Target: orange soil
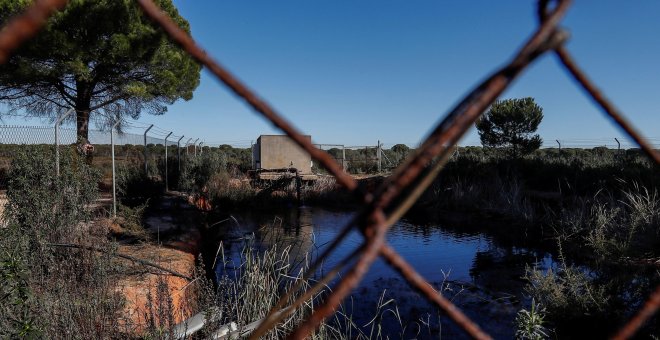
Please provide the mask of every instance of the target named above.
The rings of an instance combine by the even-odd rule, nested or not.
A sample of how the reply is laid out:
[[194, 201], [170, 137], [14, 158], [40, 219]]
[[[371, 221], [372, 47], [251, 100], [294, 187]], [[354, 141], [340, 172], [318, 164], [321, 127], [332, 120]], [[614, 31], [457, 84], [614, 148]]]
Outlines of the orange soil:
[[[116, 289], [124, 295], [126, 303], [120, 319], [131, 326], [137, 336], [145, 330], [149, 323], [150, 318], [158, 321], [158, 308], [168, 309], [168, 304], [161, 305], [158, 301], [158, 288], [159, 280], [167, 285], [167, 294], [161, 294], [161, 300], [171, 299], [171, 313], [174, 317], [175, 324], [185, 320], [195, 314], [195, 292], [189, 280], [166, 273], [162, 273], [159, 269], [131, 262], [127, 260], [121, 260], [123, 265], [129, 266], [127, 272], [132, 273], [122, 278], [117, 282]], [[199, 250], [199, 232], [195, 229], [167, 241], [161, 246], [149, 243], [126, 245], [121, 245], [118, 250], [119, 253], [148, 261], [186, 276], [191, 276], [195, 266], [195, 255]], [[121, 232], [121, 227], [108, 221], [109, 229], [115, 232]], [[153, 303], [148, 302], [150, 296]]]

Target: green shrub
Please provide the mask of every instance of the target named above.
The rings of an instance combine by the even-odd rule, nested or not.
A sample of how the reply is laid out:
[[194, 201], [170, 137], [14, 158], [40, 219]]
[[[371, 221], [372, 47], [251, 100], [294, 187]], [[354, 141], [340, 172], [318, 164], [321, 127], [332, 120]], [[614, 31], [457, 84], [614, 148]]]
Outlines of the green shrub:
[[201, 192], [209, 183], [212, 177], [220, 173], [225, 173], [227, 168], [227, 162], [226, 158], [222, 153], [208, 152], [196, 157], [190, 157], [186, 159], [185, 166], [183, 167], [181, 176], [179, 180], [179, 188], [182, 190], [194, 192]]
[[530, 310], [522, 309], [518, 312], [515, 323], [517, 327], [516, 334], [516, 338], [519, 339], [540, 340], [549, 338], [548, 331], [544, 325], [546, 323], [545, 318], [545, 309], [533, 299], [531, 301]]
[[[97, 196], [97, 186], [98, 174], [93, 170], [70, 148], [61, 149], [60, 176], [55, 175], [54, 154], [53, 149], [23, 147], [14, 155], [7, 194], [8, 200], [4, 216], [4, 226], [0, 228], [0, 304], [0, 337], [5, 338], [53, 336], [77, 338], [100, 338], [114, 336], [120, 329], [117, 316], [122, 306], [122, 300], [113, 287], [111, 277], [116, 268], [110, 261], [114, 247], [104, 236], [98, 237], [98, 233], [89, 223], [90, 205]], [[95, 246], [106, 250], [107, 254], [101, 255], [85, 250], [54, 247], [52, 243], [74, 243]]]
[[7, 194], [8, 202], [5, 209], [5, 218], [13, 227], [17, 228], [30, 237], [31, 243], [31, 251], [36, 251], [40, 244], [46, 242], [63, 242], [70, 241], [79, 222], [84, 221], [90, 217], [88, 206], [98, 197], [97, 183], [100, 178], [98, 172], [91, 168], [71, 148], [63, 148], [60, 152], [60, 176], [56, 175], [53, 149], [47, 150], [40, 148], [24, 147], [14, 155], [9, 175], [10, 179]]

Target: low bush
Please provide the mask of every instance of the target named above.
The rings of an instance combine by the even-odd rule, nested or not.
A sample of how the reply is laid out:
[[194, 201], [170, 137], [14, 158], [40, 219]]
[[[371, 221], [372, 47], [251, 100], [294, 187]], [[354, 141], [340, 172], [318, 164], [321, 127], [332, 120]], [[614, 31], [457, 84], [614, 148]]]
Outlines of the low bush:
[[[0, 283], [4, 294], [0, 295], [0, 337], [6, 338], [29, 337], [48, 337], [95, 338], [112, 336], [120, 329], [118, 314], [123, 300], [110, 284], [115, 268], [111, 262], [113, 245], [107, 241], [104, 234], [90, 228], [89, 220], [90, 214], [89, 206], [97, 196], [96, 192], [98, 175], [72, 149], [63, 149], [60, 155], [60, 176], [55, 175], [54, 154], [52, 150], [25, 147], [14, 155], [7, 195], [8, 200], [3, 219], [4, 225], [0, 230]], [[87, 250], [60, 248], [53, 245], [62, 243], [92, 244], [107, 251], [104, 256]]]

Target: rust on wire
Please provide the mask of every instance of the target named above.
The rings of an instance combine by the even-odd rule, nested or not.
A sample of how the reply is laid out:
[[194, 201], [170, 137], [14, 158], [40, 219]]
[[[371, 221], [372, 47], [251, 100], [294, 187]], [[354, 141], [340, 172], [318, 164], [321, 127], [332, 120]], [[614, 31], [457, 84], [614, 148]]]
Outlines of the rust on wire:
[[566, 69], [590, 96], [615, 123], [637, 143], [640, 147], [656, 164], [660, 164], [660, 155], [641, 135], [614, 106], [606, 98], [577, 66], [566, 49], [562, 47], [556, 49], [556, 54]]
[[444, 297], [429, 283], [409, 264], [393, 249], [385, 244], [381, 249], [381, 254], [392, 267], [411, 284], [411, 286], [419, 291], [429, 300], [433, 302], [437, 305], [458, 325], [462, 328], [475, 339], [491, 339], [491, 337], [483, 331], [476, 323], [471, 320], [456, 306], [450, 301]]
[[345, 188], [352, 191], [357, 188], [357, 181], [342, 170], [341, 166], [327, 153], [317, 148], [269, 105], [261, 99], [252, 91], [212, 58], [183, 30], [163, 11], [150, 0], [137, 0], [144, 12], [162, 27], [168, 33], [170, 37], [199, 62], [207, 68], [237, 95], [243, 98], [253, 109], [261, 114], [289, 136], [295, 142], [323, 165], [337, 180]]
[[[449, 150], [445, 145], [454, 145], [471, 126], [478, 117], [528, 64], [542, 53], [553, 47], [555, 43], [561, 43], [562, 39], [556, 39], [562, 34], [554, 29], [568, 7], [570, 1], [562, 1], [550, 17], [538, 30], [521, 50], [511, 63], [493, 76], [466, 97], [438, 126], [412, 159], [400, 166], [395, 174], [387, 180], [376, 193], [374, 200], [370, 205], [373, 211], [372, 220], [377, 222], [376, 213], [383, 209], [416, 179], [436, 156]], [[372, 237], [367, 237], [367, 246], [362, 256], [349, 272], [349, 275], [339, 282], [322, 307], [314, 311], [311, 317], [296, 330], [292, 334], [292, 339], [304, 337], [314, 330], [323, 319], [331, 314], [356, 285], [365, 273], [364, 267], [369, 267], [380, 248], [376, 248], [373, 244], [384, 244], [384, 235], [393, 220], [386, 224], [387, 219], [373, 225], [376, 230]], [[417, 281], [405, 277], [413, 286], [417, 286]], [[474, 337], [484, 337], [480, 334], [470, 334]], [[438, 305], [443, 309], [443, 305]]]
[[656, 289], [651, 295], [646, 302], [642, 308], [613, 338], [615, 340], [619, 340], [628, 339], [632, 337], [644, 323], [654, 315], [660, 308], [660, 284]]
[[365, 241], [365, 249], [361, 256], [356, 263], [335, 287], [330, 295], [325, 299], [324, 304], [315, 309], [310, 317], [300, 325], [289, 335], [288, 339], [304, 339], [317, 328], [318, 325], [328, 316], [335, 312], [338, 306], [349, 293], [355, 288], [376, 258], [379, 250], [385, 243], [385, 230], [377, 227], [384, 223], [385, 219], [384, 213], [380, 210], [375, 210], [372, 214], [368, 224], [369, 229], [375, 233], [369, 234]]
[[63, 8], [67, 4], [68, 0], [40, 0], [35, 2], [30, 7], [19, 16], [12, 19], [4, 26], [0, 32], [0, 64], [5, 63], [9, 58], [12, 52], [27, 40], [35, 35], [43, 26], [49, 17], [59, 9]]

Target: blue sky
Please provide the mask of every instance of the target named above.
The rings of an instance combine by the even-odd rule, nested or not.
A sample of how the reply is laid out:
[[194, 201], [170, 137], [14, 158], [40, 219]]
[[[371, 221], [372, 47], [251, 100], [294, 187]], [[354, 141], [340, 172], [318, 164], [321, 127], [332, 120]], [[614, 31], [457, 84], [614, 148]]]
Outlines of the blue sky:
[[[207, 51], [316, 142], [352, 145], [373, 145], [379, 140], [389, 146], [398, 142], [415, 146], [468, 90], [509, 59], [536, 27], [535, 1], [367, 1], [268, 1], [264, 0], [228, 1], [174, 0], [181, 14], [190, 22], [193, 36]], [[620, 1], [594, 1], [575, 1], [563, 23], [572, 35], [567, 46], [577, 61], [597, 84], [646, 136], [660, 138], [660, 95], [657, 83], [660, 77], [660, 22], [657, 18], [660, 8], [659, 1], [635, 1], [633, 6]], [[546, 55], [531, 67], [504, 93], [503, 98], [532, 96], [543, 107], [545, 117], [538, 130], [544, 140], [609, 139], [622, 136], [562, 70], [553, 55]], [[179, 135], [194, 136], [210, 142], [245, 144], [261, 135], [278, 132], [203, 70], [200, 84], [191, 101], [176, 102], [164, 116], [145, 116], [141, 119]], [[461, 144], [479, 144], [477, 132], [472, 130]]]

